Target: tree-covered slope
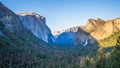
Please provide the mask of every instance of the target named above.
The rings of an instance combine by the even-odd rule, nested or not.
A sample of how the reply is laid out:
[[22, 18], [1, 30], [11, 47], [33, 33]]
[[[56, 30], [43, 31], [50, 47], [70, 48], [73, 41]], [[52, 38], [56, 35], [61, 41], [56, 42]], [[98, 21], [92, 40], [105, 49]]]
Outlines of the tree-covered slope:
[[120, 32], [117, 32], [112, 35], [104, 39], [100, 40], [99, 41], [101, 47], [110, 47], [115, 46], [117, 42], [116, 43], [116, 39], [120, 36]]
[[13, 68], [14, 68], [22, 66], [24, 67], [24, 65], [28, 66], [32, 65], [33, 66], [37, 66], [38, 64], [37, 62], [39, 61], [40, 63], [40, 59], [44, 59], [50, 56], [48, 56], [51, 52], [51, 48], [52, 50], [51, 46], [48, 45], [48, 44], [37, 38], [33, 35], [31, 34], [33, 33], [29, 33], [23, 36], [24, 37], [19, 37], [17, 36], [13, 33], [12, 33], [8, 30], [3, 27], [5, 26], [0, 25], [0, 31], [7, 37], [1, 36], [0, 37], [0, 61], [1, 59], [0, 63], [0, 67], [4, 68], [8, 68], [10, 64]]

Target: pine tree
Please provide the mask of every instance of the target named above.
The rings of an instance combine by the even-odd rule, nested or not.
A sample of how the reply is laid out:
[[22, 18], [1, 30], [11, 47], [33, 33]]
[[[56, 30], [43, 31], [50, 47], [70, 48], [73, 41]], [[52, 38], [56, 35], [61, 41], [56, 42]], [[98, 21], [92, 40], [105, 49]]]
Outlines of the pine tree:
[[90, 66], [90, 58], [87, 56], [85, 59], [85, 64], [86, 68], [89, 68]]

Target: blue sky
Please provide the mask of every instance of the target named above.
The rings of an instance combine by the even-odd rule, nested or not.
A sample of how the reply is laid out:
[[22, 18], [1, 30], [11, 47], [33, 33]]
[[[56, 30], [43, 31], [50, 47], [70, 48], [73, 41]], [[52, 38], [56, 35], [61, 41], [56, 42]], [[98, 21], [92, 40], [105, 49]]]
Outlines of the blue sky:
[[86, 24], [88, 19], [91, 18], [95, 18], [93, 19], [100, 18], [105, 19], [105, 20], [109, 19], [113, 19], [119, 17], [120, 17], [120, 0], [0, 0], [0, 2], [1, 2], [6, 6], [16, 13], [27, 12], [35, 12], [45, 17], [46, 17], [46, 24], [53, 30], [61, 30], [69, 28], [75, 26], [85, 25]]

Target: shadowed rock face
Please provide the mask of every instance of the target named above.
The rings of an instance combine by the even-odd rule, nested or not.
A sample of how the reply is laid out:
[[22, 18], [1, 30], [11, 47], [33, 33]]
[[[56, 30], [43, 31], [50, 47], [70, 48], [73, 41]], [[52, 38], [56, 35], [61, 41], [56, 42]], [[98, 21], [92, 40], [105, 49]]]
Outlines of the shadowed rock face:
[[18, 14], [20, 19], [21, 19], [21, 20], [23, 24], [28, 30], [32, 31], [33, 34], [44, 41], [47, 42], [51, 41], [53, 38], [53, 37], [50, 30], [46, 24], [45, 19], [45, 17], [41, 16], [36, 13], [32, 12], [28, 12], [26, 13], [22, 13]]
[[74, 37], [75, 33], [73, 32], [65, 32], [61, 34], [56, 38], [55, 43], [57, 45], [73, 45], [74, 43]]
[[74, 40], [75, 44], [75, 45], [82, 44], [80, 45], [85, 45], [85, 47], [88, 43], [88, 39], [87, 41], [89, 35], [90, 34], [84, 31], [80, 28], [79, 28], [77, 32], [75, 34], [75, 42]]
[[16, 14], [6, 7], [0, 2], [0, 24], [1, 24], [7, 29], [18, 36], [20, 36], [25, 35], [23, 34], [27, 32], [24, 30], [24, 27], [21, 22], [19, 18]]
[[74, 43], [75, 45], [79, 45], [79, 44], [84, 46], [89, 45], [97, 44], [97, 41], [90, 35], [91, 34], [85, 31], [80, 28], [79, 28], [77, 32], [75, 34], [75, 39]]

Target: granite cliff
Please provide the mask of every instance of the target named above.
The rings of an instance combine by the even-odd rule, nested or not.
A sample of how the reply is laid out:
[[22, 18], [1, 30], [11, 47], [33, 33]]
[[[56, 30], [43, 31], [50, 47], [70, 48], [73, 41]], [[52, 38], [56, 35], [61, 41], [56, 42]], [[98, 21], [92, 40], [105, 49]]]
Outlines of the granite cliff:
[[110, 20], [105, 20], [98, 18], [96, 20], [94, 19], [89, 19], [87, 23], [84, 27], [83, 29], [88, 32], [97, 40], [99, 40], [109, 37], [109, 36], [114, 34], [115, 33], [120, 31], [120, 18], [118, 18]]
[[48, 43], [52, 41], [54, 38], [51, 33], [51, 31], [47, 25], [46, 26], [46, 21], [45, 17], [41, 16], [36, 13], [32, 12], [25, 12], [27, 13], [22, 13], [18, 14], [19, 17], [22, 22], [22, 24], [36, 36], [40, 39], [41, 39], [46, 42]]

